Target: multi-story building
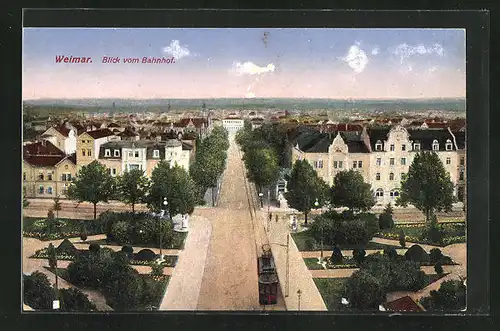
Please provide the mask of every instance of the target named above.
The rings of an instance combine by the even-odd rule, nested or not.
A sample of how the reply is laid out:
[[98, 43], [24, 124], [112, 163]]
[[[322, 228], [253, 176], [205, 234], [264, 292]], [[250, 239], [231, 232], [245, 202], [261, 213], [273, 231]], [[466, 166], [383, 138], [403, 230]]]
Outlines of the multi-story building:
[[62, 125], [48, 128], [41, 136], [42, 139], [50, 141], [54, 145], [56, 146], [66, 154], [68, 155], [76, 152], [76, 146], [77, 134], [76, 129], [72, 128], [67, 122]]
[[241, 118], [234, 116], [228, 116], [222, 120], [222, 124], [223, 126], [228, 132], [231, 135], [235, 134], [238, 131], [244, 127], [244, 120]]
[[431, 151], [436, 152], [455, 186], [454, 194], [459, 197], [465, 195], [465, 132], [454, 133], [448, 129], [421, 130], [423, 129], [408, 130], [397, 124], [391, 128], [363, 129], [359, 131], [341, 131], [324, 133], [311, 129], [300, 129], [288, 136], [288, 154], [291, 164], [298, 159], [307, 159], [325, 182], [331, 185], [336, 174], [340, 171], [354, 169], [361, 172], [366, 182], [371, 184], [377, 203], [381, 205], [394, 202], [400, 193], [401, 180], [405, 178], [416, 154], [421, 151]]
[[76, 151], [78, 163], [78, 170], [83, 166], [88, 164], [98, 159], [99, 150], [101, 145], [109, 141], [117, 138], [113, 133], [113, 132], [106, 128], [107, 129], [100, 129], [92, 131], [85, 132], [78, 136], [77, 143], [77, 151]]

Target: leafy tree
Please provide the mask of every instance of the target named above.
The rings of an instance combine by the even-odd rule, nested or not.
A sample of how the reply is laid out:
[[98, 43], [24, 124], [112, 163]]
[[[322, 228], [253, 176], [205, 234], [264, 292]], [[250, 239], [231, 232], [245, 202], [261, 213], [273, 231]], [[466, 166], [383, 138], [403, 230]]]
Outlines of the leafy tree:
[[151, 180], [152, 182], [148, 199], [148, 207], [157, 211], [165, 208], [163, 202], [165, 197], [168, 203], [167, 208], [171, 216], [179, 214], [191, 214], [194, 210], [195, 205], [197, 200], [196, 195], [195, 183], [183, 168], [177, 165], [171, 168], [168, 163], [164, 161], [160, 161], [152, 173]]
[[410, 167], [405, 180], [401, 181], [401, 192], [396, 201], [397, 205], [406, 206], [411, 204], [424, 213], [426, 217], [426, 221], [429, 222], [434, 212], [443, 210], [447, 212], [451, 211], [453, 199], [453, 184], [450, 179], [450, 175], [445, 169], [441, 161], [435, 152], [430, 152], [424, 151], [416, 155]]
[[130, 204], [132, 208], [132, 212], [135, 212], [135, 204], [142, 202], [143, 199], [147, 192], [149, 188], [149, 180], [145, 175], [143, 170], [137, 169], [133, 169], [125, 173], [117, 179], [117, 191], [119, 200], [127, 204]]
[[101, 247], [100, 246], [99, 244], [95, 243], [91, 243], [88, 248], [89, 252], [93, 253], [97, 253], [99, 252]]
[[351, 170], [338, 172], [335, 176], [333, 185], [331, 189], [331, 204], [336, 207], [347, 207], [351, 213], [370, 210], [375, 204], [375, 199], [370, 184], [364, 182], [364, 178], [360, 172], [351, 169]]
[[383, 287], [377, 278], [363, 270], [358, 270], [347, 280], [346, 287], [346, 293], [349, 303], [352, 308], [365, 310], [372, 309], [378, 309], [379, 305], [385, 302], [385, 298], [386, 294]]
[[383, 252], [384, 255], [391, 259], [394, 259], [398, 257], [398, 255], [396, 249], [393, 247], [387, 247], [389, 248], [385, 248]]
[[462, 281], [456, 280], [450, 280], [442, 283], [438, 291], [432, 290], [430, 293], [430, 297], [425, 298], [421, 301], [424, 306], [427, 310], [460, 310], [466, 308], [466, 287]]
[[354, 259], [357, 263], [359, 265], [363, 263], [366, 255], [366, 251], [363, 249], [354, 249], [353, 252], [353, 257]]
[[52, 210], [56, 211], [56, 217], [58, 217], [58, 213], [62, 208], [62, 207], [59, 196], [58, 196], [53, 199], [54, 203], [52, 209]]
[[86, 312], [97, 311], [97, 308], [94, 303], [91, 302], [86, 294], [76, 288], [72, 287], [73, 288], [61, 289], [59, 293], [61, 304], [61, 311], [68, 312]]
[[406, 246], [406, 237], [403, 229], [400, 229], [399, 236], [399, 242], [402, 248], [405, 248]]
[[244, 157], [245, 164], [248, 171], [248, 176], [250, 180], [256, 184], [261, 193], [264, 187], [268, 187], [276, 181], [278, 177], [280, 168], [279, 167], [278, 160], [274, 151], [269, 148], [264, 149], [254, 149], [247, 152]]
[[379, 225], [380, 229], [389, 229], [394, 227], [393, 213], [393, 209], [390, 203], [388, 203], [384, 210], [379, 216]]
[[119, 243], [128, 243], [130, 242], [129, 235], [129, 229], [130, 227], [128, 222], [124, 221], [118, 221], [113, 224], [112, 229], [112, 234], [115, 241]]
[[38, 271], [34, 271], [31, 275], [23, 275], [23, 301], [28, 305], [34, 309], [39, 310], [52, 310], [52, 302], [54, 299], [54, 292], [48, 279], [46, 275]]
[[151, 268], [151, 276], [155, 277], [162, 276], [163, 274], [163, 265], [162, 265], [158, 263], [152, 263], [150, 264]]
[[287, 192], [284, 193], [289, 206], [305, 214], [305, 224], [307, 224], [307, 218], [308, 214], [315, 206], [314, 204], [317, 199], [321, 207], [324, 203], [325, 192], [329, 189], [327, 185], [318, 175], [309, 163], [305, 160], [297, 160], [293, 166], [291, 174], [287, 179]]
[[115, 185], [114, 178], [109, 173], [105, 166], [96, 161], [94, 161], [80, 169], [76, 177], [68, 189], [68, 197], [73, 200], [77, 200], [79, 202], [84, 202], [84, 201], [92, 203], [94, 207], [94, 219], [96, 219], [96, 207], [99, 202], [108, 202], [108, 200], [113, 194]]
[[51, 208], [50, 210], [49, 208], [47, 215], [46, 222], [45, 220], [46, 226], [46, 232], [50, 234], [51, 233], [55, 233], [59, 230], [57, 225], [58, 225], [57, 221], [55, 219], [54, 213]]

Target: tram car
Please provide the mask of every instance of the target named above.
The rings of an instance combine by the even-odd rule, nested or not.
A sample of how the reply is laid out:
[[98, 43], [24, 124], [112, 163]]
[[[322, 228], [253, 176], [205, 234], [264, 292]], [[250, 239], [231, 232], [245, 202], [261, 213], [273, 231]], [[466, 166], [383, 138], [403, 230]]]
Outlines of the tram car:
[[262, 305], [269, 305], [277, 303], [278, 283], [278, 278], [276, 268], [270, 247], [269, 245], [262, 245], [262, 255], [258, 259], [258, 268], [259, 302]]

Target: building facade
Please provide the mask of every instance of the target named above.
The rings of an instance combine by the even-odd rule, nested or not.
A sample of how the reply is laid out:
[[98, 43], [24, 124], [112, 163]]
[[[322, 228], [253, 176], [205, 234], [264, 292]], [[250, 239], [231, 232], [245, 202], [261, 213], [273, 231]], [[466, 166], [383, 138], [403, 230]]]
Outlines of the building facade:
[[242, 118], [236, 117], [227, 117], [222, 120], [222, 123], [223, 127], [227, 130], [230, 135], [233, 135], [238, 131], [244, 127], [244, 121]]

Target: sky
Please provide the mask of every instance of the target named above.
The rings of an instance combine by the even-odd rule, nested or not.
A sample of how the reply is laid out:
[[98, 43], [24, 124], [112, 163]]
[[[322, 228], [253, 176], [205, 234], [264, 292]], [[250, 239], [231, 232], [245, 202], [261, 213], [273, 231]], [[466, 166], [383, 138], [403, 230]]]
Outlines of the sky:
[[[161, 98], [309, 98], [354, 99], [427, 98], [466, 97], [466, 66], [465, 29], [326, 29], [321, 28], [279, 29], [160, 28], [156, 29], [52, 28], [24, 28], [23, 33], [23, 99], [64, 98], [119, 98], [138, 99]], [[93, 63], [56, 63], [57, 56], [90, 57]], [[174, 58], [174, 63], [140, 63], [143, 57]], [[104, 56], [120, 58], [120, 63], [101, 63]], [[139, 63], [123, 63], [125, 58], [139, 58]]]

